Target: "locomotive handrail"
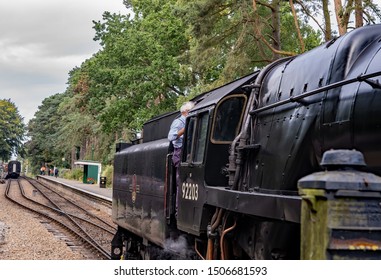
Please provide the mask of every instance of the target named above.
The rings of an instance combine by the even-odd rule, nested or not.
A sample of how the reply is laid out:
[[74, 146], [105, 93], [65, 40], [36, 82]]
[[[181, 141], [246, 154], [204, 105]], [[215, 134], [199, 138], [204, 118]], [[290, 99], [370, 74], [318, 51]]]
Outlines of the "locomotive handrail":
[[[381, 75], [381, 71], [380, 71], [364, 75], [360, 75], [355, 78], [345, 80], [324, 86], [299, 95], [294, 97], [291, 97], [287, 99], [256, 109], [250, 111], [249, 114], [254, 115], [267, 110], [283, 105], [290, 103], [296, 102], [301, 99], [314, 95], [318, 93], [338, 87], [352, 83], [357, 82], [363, 82], [361, 81], [367, 82], [366, 80], [373, 77], [379, 76]], [[373, 87], [378, 83], [372, 82], [367, 83], [369, 84]]]

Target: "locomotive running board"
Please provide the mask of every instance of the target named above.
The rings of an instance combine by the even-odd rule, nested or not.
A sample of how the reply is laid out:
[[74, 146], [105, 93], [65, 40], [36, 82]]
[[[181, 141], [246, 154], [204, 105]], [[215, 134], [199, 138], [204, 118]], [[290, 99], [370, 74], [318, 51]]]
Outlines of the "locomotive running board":
[[223, 208], [230, 211], [250, 215], [291, 222], [300, 223], [301, 213], [301, 198], [300, 196], [269, 194], [254, 192], [244, 192], [232, 190], [224, 187], [206, 187], [206, 204]]

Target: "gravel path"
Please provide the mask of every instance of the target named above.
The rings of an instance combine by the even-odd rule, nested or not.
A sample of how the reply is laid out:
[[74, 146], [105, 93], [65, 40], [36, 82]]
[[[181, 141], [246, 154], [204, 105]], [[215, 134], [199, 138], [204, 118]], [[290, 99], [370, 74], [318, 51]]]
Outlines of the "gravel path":
[[36, 215], [25, 210], [14, 204], [4, 196], [6, 184], [0, 184], [0, 260], [80, 260], [85, 258], [77, 252], [73, 252], [64, 242], [59, 240], [42, 225]]

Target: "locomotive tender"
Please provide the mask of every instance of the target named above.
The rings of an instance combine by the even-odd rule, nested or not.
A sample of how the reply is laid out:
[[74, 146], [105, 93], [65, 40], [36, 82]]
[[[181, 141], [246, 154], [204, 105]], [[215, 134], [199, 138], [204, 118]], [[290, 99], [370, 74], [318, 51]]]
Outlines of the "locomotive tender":
[[112, 243], [112, 259], [131, 258], [138, 259], [161, 258], [163, 253], [175, 258], [226, 259], [300, 259], [300, 231], [301, 201], [297, 186], [298, 180], [304, 176], [321, 170], [320, 162], [324, 152], [331, 149], [355, 149], [362, 152], [367, 164], [366, 171], [381, 176], [381, 86], [377, 79], [381, 74], [381, 25], [369, 25], [355, 30], [301, 55], [278, 60], [261, 70], [199, 96], [192, 100], [197, 104], [187, 117], [180, 171], [181, 185], [178, 196], [178, 208], [176, 212], [176, 189], [174, 173], [168, 148], [167, 134], [171, 123], [180, 113], [175, 112], [156, 117], [145, 124], [143, 143], [118, 145], [114, 163], [113, 202], [113, 220], [119, 227]]

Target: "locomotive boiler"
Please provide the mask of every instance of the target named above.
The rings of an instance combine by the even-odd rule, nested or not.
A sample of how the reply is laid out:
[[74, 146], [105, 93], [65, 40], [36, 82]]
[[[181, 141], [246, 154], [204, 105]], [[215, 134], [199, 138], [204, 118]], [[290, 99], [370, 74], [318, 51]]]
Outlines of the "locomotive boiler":
[[300, 259], [300, 236], [301, 200], [297, 186], [298, 180], [307, 175], [321, 170], [320, 162], [324, 152], [333, 149], [354, 149], [362, 152], [367, 164], [365, 171], [381, 176], [381, 86], [378, 79], [381, 74], [381, 25], [370, 25], [359, 28], [301, 55], [278, 60], [261, 70], [198, 96], [193, 100], [196, 104], [187, 118], [180, 168], [180, 189], [176, 190], [175, 177], [168, 146], [167, 134], [172, 120], [180, 114], [175, 112], [159, 116], [145, 123], [143, 130], [144, 136], [142, 142], [137, 144], [118, 144], [114, 162], [113, 201], [113, 220], [119, 226], [112, 243], [112, 258], [117, 259], [123, 258], [144, 259], [164, 258], [189, 259]]

